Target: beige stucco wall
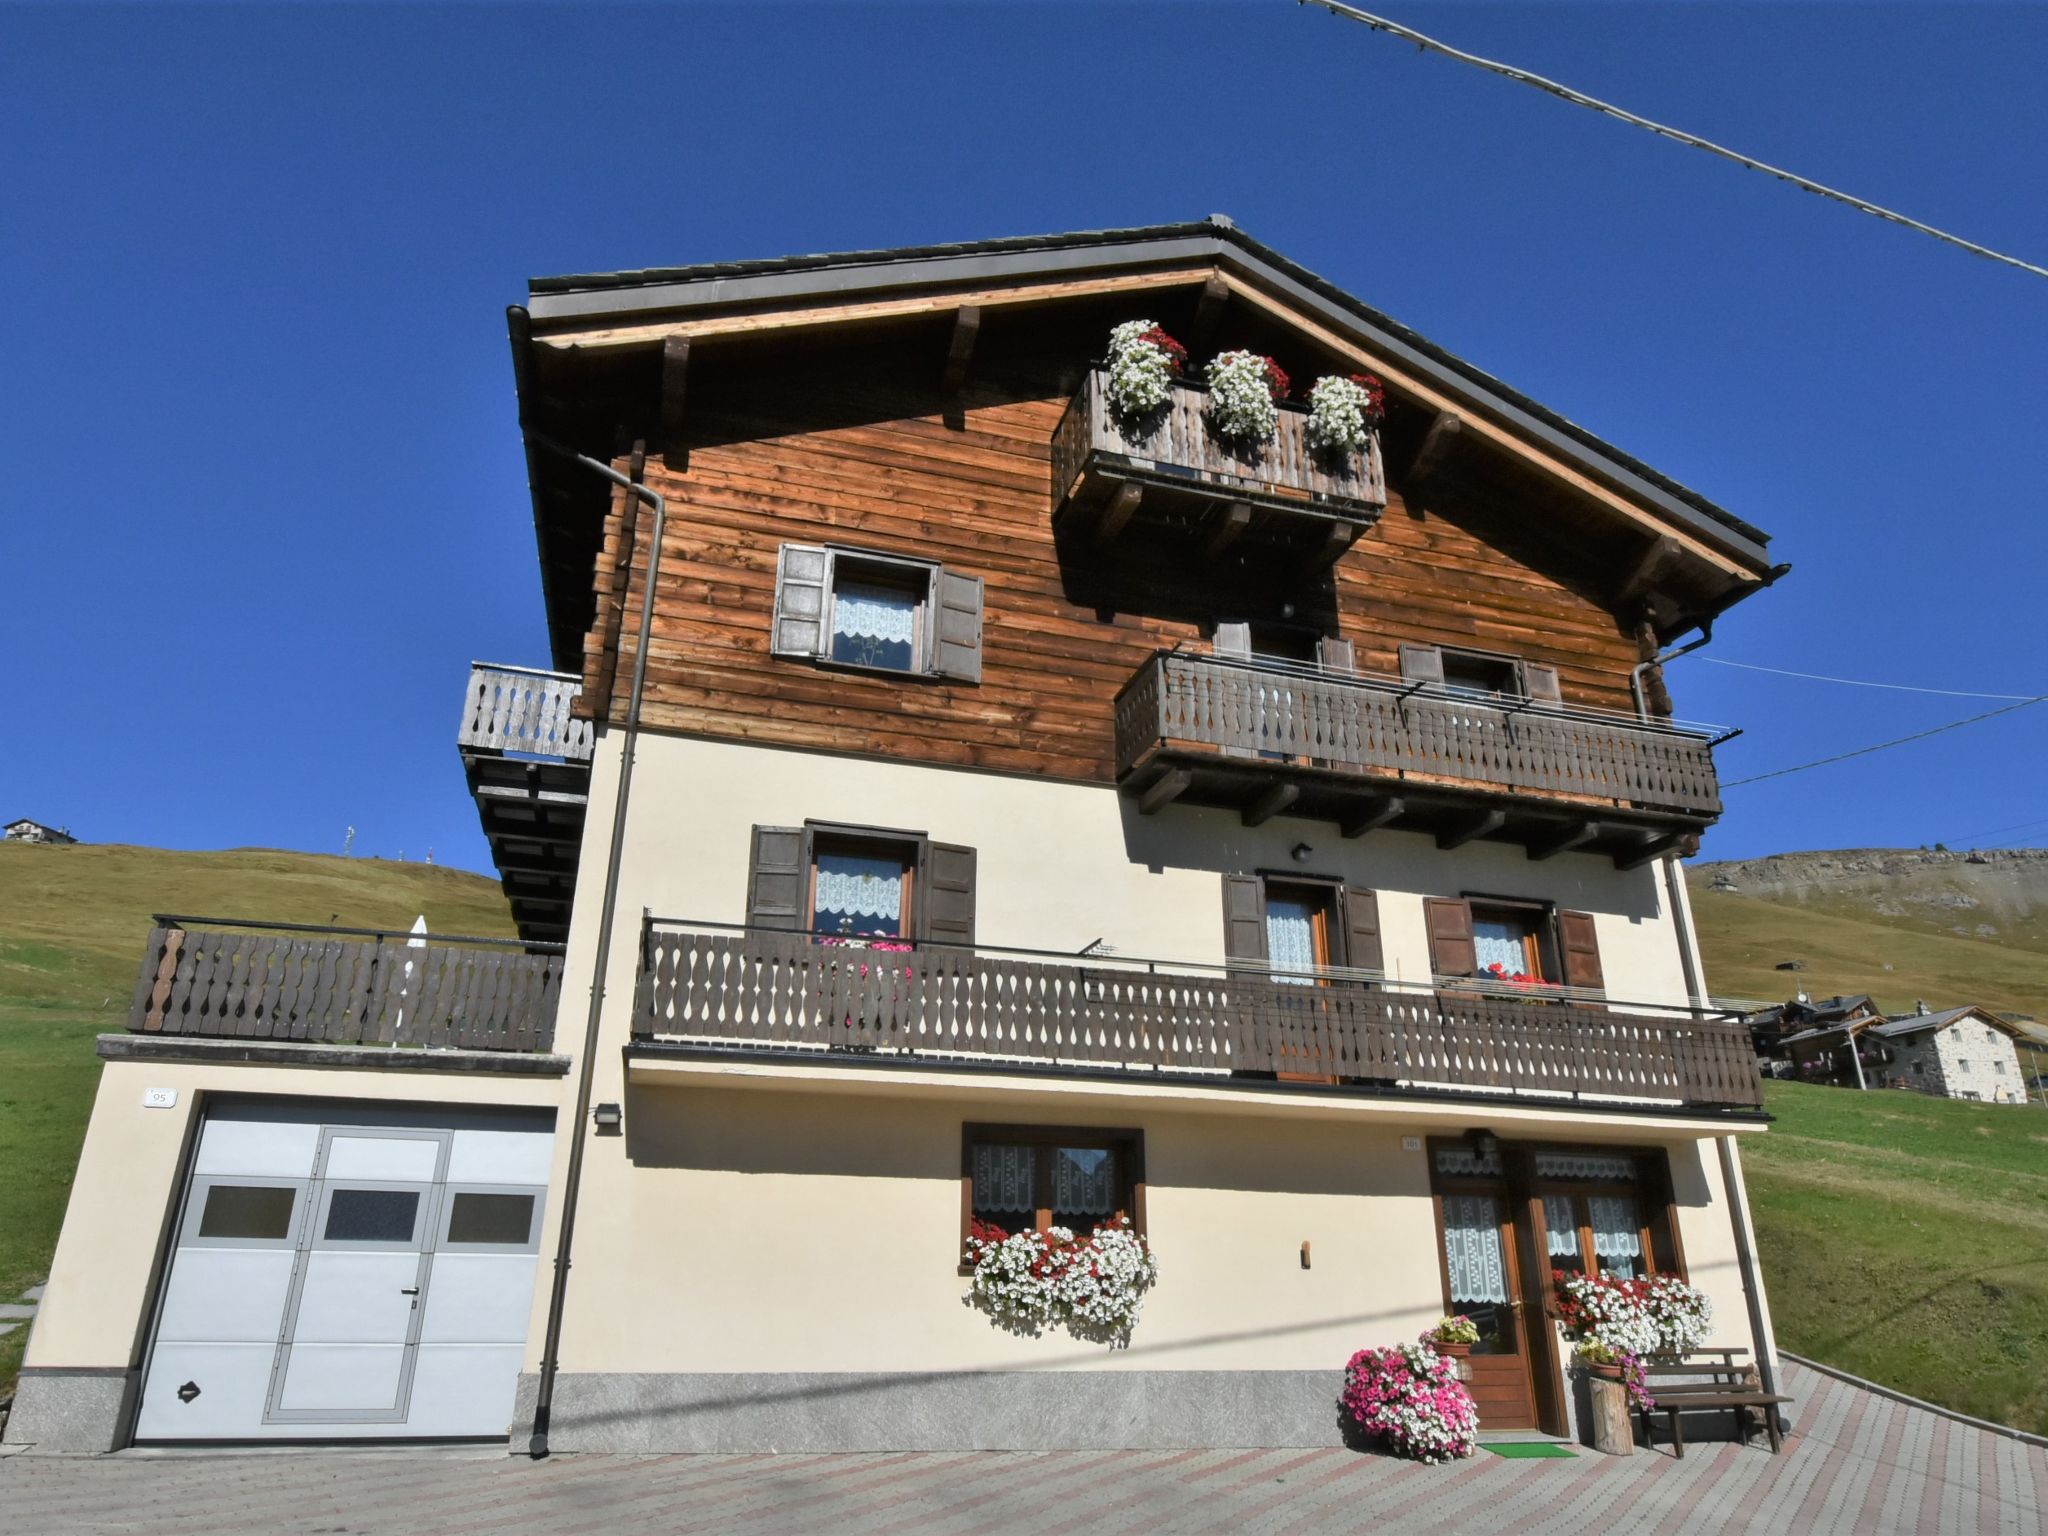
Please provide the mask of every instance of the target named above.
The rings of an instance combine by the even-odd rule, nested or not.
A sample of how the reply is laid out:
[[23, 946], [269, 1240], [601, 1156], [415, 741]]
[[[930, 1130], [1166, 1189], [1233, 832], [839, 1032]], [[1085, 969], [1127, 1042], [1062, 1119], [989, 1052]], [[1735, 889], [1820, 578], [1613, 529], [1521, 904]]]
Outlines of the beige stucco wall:
[[[563, 1078], [505, 1078], [471, 1073], [390, 1072], [165, 1061], [111, 1060], [104, 1065], [46, 1291], [39, 1305], [24, 1364], [33, 1368], [123, 1367], [136, 1363], [149, 1319], [153, 1265], [174, 1212], [184, 1155], [207, 1094], [349, 1099], [382, 1103], [557, 1107], [567, 1090]], [[149, 1089], [173, 1089], [177, 1101], [169, 1108], [147, 1108], [142, 1100]]]

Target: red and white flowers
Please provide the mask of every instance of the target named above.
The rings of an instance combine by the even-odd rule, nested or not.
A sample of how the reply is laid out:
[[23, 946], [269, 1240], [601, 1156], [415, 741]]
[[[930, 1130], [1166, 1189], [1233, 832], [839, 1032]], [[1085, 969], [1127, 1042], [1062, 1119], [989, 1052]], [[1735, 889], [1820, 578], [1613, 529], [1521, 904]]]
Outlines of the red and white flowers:
[[1365, 449], [1384, 414], [1384, 386], [1370, 374], [1355, 374], [1345, 377], [1330, 375], [1319, 378], [1309, 392], [1310, 409], [1305, 426], [1311, 450], [1331, 454], [1348, 454]]
[[1212, 425], [1222, 438], [1248, 443], [1263, 442], [1272, 436], [1278, 419], [1277, 403], [1287, 396], [1290, 385], [1288, 377], [1271, 358], [1243, 349], [1220, 353], [1205, 369], [1209, 390], [1207, 409]]
[[1559, 1319], [1568, 1337], [1577, 1343], [1595, 1343], [1616, 1354], [1646, 1357], [1679, 1355], [1698, 1348], [1707, 1335], [1712, 1317], [1712, 1303], [1703, 1293], [1672, 1274], [1627, 1280], [1609, 1276], [1591, 1277], [1554, 1270]]
[[1056, 1324], [1082, 1340], [1126, 1347], [1142, 1307], [1143, 1295], [1158, 1279], [1157, 1262], [1126, 1217], [1079, 1239], [1067, 1228], [1009, 1233], [991, 1224], [974, 1220], [966, 1246], [966, 1259], [974, 1269], [968, 1302], [984, 1310], [996, 1325], [1034, 1338]]
[[1470, 1392], [1459, 1379], [1456, 1363], [1424, 1343], [1358, 1351], [1347, 1365], [1341, 1403], [1364, 1432], [1384, 1441], [1397, 1454], [1430, 1463], [1441, 1463], [1475, 1454], [1478, 1417]]
[[1142, 419], [1164, 406], [1170, 397], [1172, 380], [1185, 369], [1187, 350], [1151, 320], [1136, 320], [1116, 326], [1111, 332], [1108, 357], [1109, 370], [1107, 393], [1112, 412], [1125, 421]]

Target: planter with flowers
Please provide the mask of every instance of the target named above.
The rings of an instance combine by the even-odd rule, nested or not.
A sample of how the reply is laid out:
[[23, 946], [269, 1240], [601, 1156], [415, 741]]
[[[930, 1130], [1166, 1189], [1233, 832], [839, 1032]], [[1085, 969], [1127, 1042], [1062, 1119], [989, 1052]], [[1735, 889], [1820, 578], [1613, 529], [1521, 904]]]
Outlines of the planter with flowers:
[[1136, 320], [1116, 326], [1111, 333], [1108, 352], [1107, 401], [1120, 427], [1128, 433], [1144, 428], [1162, 412], [1170, 399], [1174, 380], [1183, 373], [1187, 359], [1187, 349], [1151, 320]]
[[1038, 1337], [1050, 1327], [1063, 1327], [1076, 1338], [1127, 1348], [1147, 1290], [1157, 1281], [1158, 1264], [1128, 1218], [1119, 1218], [1082, 1238], [1063, 1227], [1014, 1233], [975, 1219], [964, 1252], [973, 1274], [967, 1304], [983, 1310], [994, 1325], [1028, 1337]]
[[1554, 1271], [1558, 1320], [1568, 1340], [1576, 1344], [1574, 1362], [1589, 1375], [1624, 1382], [1632, 1400], [1641, 1406], [1653, 1406], [1643, 1366], [1645, 1360], [1671, 1359], [1698, 1348], [1708, 1334], [1713, 1304], [1702, 1292], [1673, 1275], [1628, 1279]]
[[1255, 448], [1271, 439], [1278, 421], [1278, 403], [1285, 399], [1291, 384], [1286, 374], [1272, 358], [1242, 349], [1219, 354], [1205, 370], [1208, 387], [1207, 415], [1217, 436], [1238, 449]]
[[1305, 430], [1310, 451], [1332, 459], [1344, 459], [1368, 449], [1374, 431], [1384, 417], [1384, 385], [1370, 373], [1345, 376], [1328, 375], [1318, 379], [1309, 392], [1309, 410]]
[[1475, 1455], [1478, 1417], [1472, 1396], [1458, 1376], [1457, 1363], [1426, 1342], [1358, 1351], [1347, 1365], [1340, 1403], [1361, 1431], [1400, 1455], [1432, 1464]]

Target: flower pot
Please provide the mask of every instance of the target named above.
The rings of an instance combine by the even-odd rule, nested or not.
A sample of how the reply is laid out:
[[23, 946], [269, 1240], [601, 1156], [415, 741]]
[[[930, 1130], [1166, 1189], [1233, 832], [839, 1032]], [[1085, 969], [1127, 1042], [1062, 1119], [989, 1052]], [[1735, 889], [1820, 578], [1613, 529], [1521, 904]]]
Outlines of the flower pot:
[[1605, 1364], [1588, 1362], [1584, 1366], [1587, 1374], [1595, 1379], [1620, 1382], [1623, 1378], [1623, 1368], [1617, 1364]]
[[1461, 1359], [1470, 1355], [1472, 1347], [1469, 1343], [1450, 1343], [1432, 1340], [1432, 1346], [1439, 1354], [1456, 1359]]

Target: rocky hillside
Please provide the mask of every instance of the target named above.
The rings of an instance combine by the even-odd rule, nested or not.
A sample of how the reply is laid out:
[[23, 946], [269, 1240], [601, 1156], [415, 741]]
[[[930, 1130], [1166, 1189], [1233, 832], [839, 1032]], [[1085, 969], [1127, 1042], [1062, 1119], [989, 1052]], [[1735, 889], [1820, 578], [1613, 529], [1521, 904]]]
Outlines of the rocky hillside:
[[1778, 1001], [1802, 989], [1817, 997], [1838, 992], [1871, 992], [1886, 1008], [1901, 1012], [1923, 998], [1935, 1007], [1974, 1001], [2006, 1011], [2048, 1017], [2048, 848], [1965, 851], [1863, 849], [1794, 853], [1697, 865], [1688, 870], [1711, 987], [1716, 994]]

